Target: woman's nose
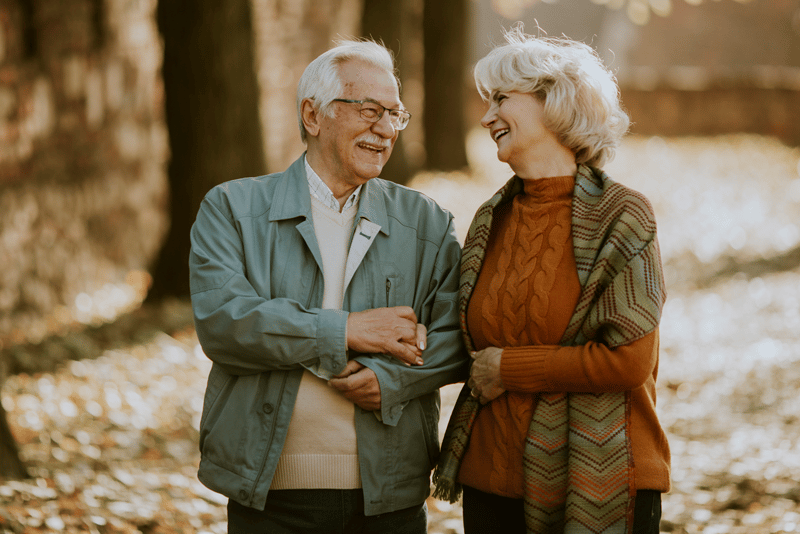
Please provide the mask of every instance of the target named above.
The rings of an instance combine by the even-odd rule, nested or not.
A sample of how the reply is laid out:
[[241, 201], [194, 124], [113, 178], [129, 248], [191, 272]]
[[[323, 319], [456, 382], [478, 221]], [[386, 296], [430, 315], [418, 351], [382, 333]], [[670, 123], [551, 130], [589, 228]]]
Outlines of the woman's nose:
[[481, 125], [486, 128], [490, 128], [495, 121], [497, 117], [496, 116], [496, 109], [493, 103], [489, 108], [485, 114], [482, 118], [480, 122]]

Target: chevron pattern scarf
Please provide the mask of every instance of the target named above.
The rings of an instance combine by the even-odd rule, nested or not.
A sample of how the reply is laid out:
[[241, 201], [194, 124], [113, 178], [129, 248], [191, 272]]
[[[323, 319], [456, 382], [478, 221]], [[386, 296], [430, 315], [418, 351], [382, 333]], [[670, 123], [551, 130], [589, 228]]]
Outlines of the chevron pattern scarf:
[[[527, 531], [533, 533], [571, 533], [614, 534], [630, 532], [635, 492], [629, 432], [629, 394], [624, 392], [596, 393], [541, 393], [526, 438], [524, 460], [524, 506]], [[658, 327], [662, 307], [666, 296], [652, 208], [645, 197], [613, 181], [601, 170], [583, 165], [578, 168], [572, 206], [573, 244], [581, 292], [576, 308], [561, 341], [563, 346], [577, 346], [593, 340], [602, 342], [611, 348], [631, 343]], [[460, 298], [461, 325], [467, 348], [475, 350], [467, 329], [467, 306], [483, 263], [496, 207], [510, 200], [522, 190], [522, 180], [514, 177], [478, 210], [466, 237], [461, 265]], [[456, 480], [474, 421], [481, 406], [465, 385], [458, 398], [445, 435], [440, 459], [434, 473], [435, 497], [453, 502], [457, 501], [461, 489]]]

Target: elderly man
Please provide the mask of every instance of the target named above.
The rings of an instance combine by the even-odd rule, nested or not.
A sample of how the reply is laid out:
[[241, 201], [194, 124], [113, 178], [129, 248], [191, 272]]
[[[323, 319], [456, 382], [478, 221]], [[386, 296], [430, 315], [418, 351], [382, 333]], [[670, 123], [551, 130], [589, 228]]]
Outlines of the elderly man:
[[298, 86], [297, 112], [307, 152], [282, 173], [230, 181], [213, 188], [204, 199], [191, 233], [191, 294], [197, 332], [204, 351], [212, 361], [201, 422], [199, 479], [210, 488], [228, 497], [229, 532], [325, 532], [426, 533], [430, 472], [438, 454], [439, 387], [465, 379], [468, 362], [458, 328], [457, 292], [460, 251], [450, 214], [421, 193], [377, 178], [410, 116], [401, 102], [391, 54], [381, 45], [368, 41], [344, 41], [310, 63]]

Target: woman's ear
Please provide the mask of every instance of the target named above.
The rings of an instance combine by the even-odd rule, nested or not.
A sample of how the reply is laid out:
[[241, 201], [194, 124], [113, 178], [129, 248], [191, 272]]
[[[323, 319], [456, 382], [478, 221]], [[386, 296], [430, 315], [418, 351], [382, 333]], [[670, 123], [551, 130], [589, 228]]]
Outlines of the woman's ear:
[[314, 101], [306, 97], [301, 103], [301, 117], [306, 130], [306, 134], [316, 138], [320, 130], [320, 126], [319, 122], [320, 114], [314, 105]]

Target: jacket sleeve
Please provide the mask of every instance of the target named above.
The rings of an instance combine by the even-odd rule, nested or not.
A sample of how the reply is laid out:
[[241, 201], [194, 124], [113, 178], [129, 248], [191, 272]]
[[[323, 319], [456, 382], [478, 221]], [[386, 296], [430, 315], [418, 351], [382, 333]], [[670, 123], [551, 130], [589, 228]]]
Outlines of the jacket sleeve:
[[307, 309], [299, 302], [285, 298], [265, 298], [258, 294], [247, 277], [245, 251], [238, 226], [223, 196], [212, 191], [203, 201], [191, 232], [191, 248], [189, 261], [191, 298], [197, 334], [202, 347], [207, 356], [229, 374], [242, 375], [274, 370], [289, 370], [314, 366], [336, 374], [343, 369], [347, 361], [345, 329], [348, 314], [340, 310]]
[[461, 249], [450, 217], [447, 229], [439, 246], [432, 275], [428, 272], [427, 289], [420, 309], [415, 309], [419, 321], [427, 327], [427, 344], [422, 356], [425, 363], [421, 366], [406, 366], [395, 359], [382, 355], [365, 355], [354, 358], [376, 373], [381, 388], [381, 419], [383, 423], [393, 426], [397, 425], [404, 407], [410, 400], [436, 390], [445, 385], [465, 380], [468, 375], [468, 366], [470, 359], [464, 347], [459, 325], [458, 290]]
[[658, 361], [658, 329], [627, 345], [610, 348], [602, 343], [592, 341], [582, 345], [568, 347], [545, 345], [504, 348], [501, 361], [501, 377], [504, 387], [509, 391], [534, 393], [539, 392], [569, 392], [596, 393], [633, 390], [641, 386], [654, 374]]

